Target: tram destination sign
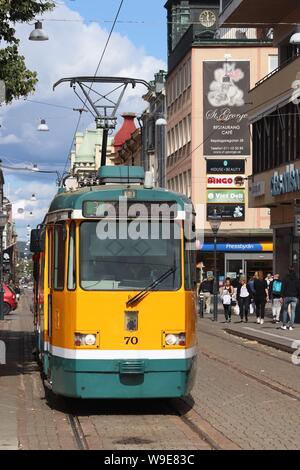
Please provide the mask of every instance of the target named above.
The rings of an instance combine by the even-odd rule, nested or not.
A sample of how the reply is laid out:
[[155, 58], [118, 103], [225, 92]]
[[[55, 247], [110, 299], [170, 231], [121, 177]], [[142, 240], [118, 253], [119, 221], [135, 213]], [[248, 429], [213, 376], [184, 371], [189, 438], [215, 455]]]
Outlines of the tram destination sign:
[[207, 174], [222, 174], [226, 175], [231, 174], [245, 174], [245, 160], [241, 159], [236, 159], [238, 160], [232, 159], [207, 159]]

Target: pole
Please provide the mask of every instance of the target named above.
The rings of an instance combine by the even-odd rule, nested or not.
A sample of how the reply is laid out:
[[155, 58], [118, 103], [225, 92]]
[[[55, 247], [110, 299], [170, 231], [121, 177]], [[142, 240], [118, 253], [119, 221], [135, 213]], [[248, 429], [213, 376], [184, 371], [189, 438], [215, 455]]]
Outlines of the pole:
[[3, 297], [3, 230], [4, 229], [0, 228], [0, 320], [4, 320], [3, 301], [4, 300]]
[[214, 235], [214, 275], [213, 294], [213, 310], [214, 308], [213, 315], [213, 320], [216, 321], [218, 320], [218, 291], [217, 272], [217, 237], [215, 232]]
[[101, 161], [101, 167], [107, 166], [106, 165], [107, 147], [108, 139], [108, 130], [106, 129], [103, 130], [102, 144]]

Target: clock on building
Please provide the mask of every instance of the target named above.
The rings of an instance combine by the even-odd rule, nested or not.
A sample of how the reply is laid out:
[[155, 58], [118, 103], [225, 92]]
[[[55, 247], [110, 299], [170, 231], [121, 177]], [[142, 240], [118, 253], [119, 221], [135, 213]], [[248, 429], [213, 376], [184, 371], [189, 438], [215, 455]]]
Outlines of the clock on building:
[[214, 11], [210, 10], [202, 10], [199, 16], [199, 21], [201, 25], [207, 28], [209, 28], [213, 26], [216, 23], [217, 19], [216, 14]]

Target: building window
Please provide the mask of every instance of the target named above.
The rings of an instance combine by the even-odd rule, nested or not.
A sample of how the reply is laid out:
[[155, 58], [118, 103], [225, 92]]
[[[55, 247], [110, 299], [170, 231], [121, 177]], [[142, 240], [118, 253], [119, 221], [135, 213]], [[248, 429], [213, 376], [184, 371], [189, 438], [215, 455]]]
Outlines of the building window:
[[191, 140], [191, 114], [189, 114], [187, 118], [187, 137], [189, 143]]
[[268, 56], [268, 73], [270, 73], [277, 69], [279, 64], [279, 62], [278, 55], [273, 54]]
[[188, 170], [188, 182], [187, 195], [190, 199], [191, 195], [191, 170]]

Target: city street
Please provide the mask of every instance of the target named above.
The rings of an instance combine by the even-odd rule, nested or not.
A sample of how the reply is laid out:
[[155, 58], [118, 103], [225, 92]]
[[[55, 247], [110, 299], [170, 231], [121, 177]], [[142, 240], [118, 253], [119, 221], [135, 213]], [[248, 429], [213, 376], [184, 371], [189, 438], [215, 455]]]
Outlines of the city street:
[[0, 449], [65, 449], [140, 450], [165, 449], [172, 450], [251, 449], [297, 449], [300, 445], [298, 429], [299, 423], [300, 377], [298, 367], [292, 364], [290, 354], [244, 339], [224, 333], [222, 320], [215, 324], [208, 319], [198, 320], [198, 333], [199, 349], [197, 379], [191, 395], [184, 400], [85, 401], [65, 399], [54, 396], [44, 388], [37, 365], [32, 356], [32, 315], [29, 308], [30, 294], [26, 294], [21, 301], [21, 305], [16, 314], [8, 316], [1, 324], [0, 339], [7, 342], [7, 365], [0, 366]]

